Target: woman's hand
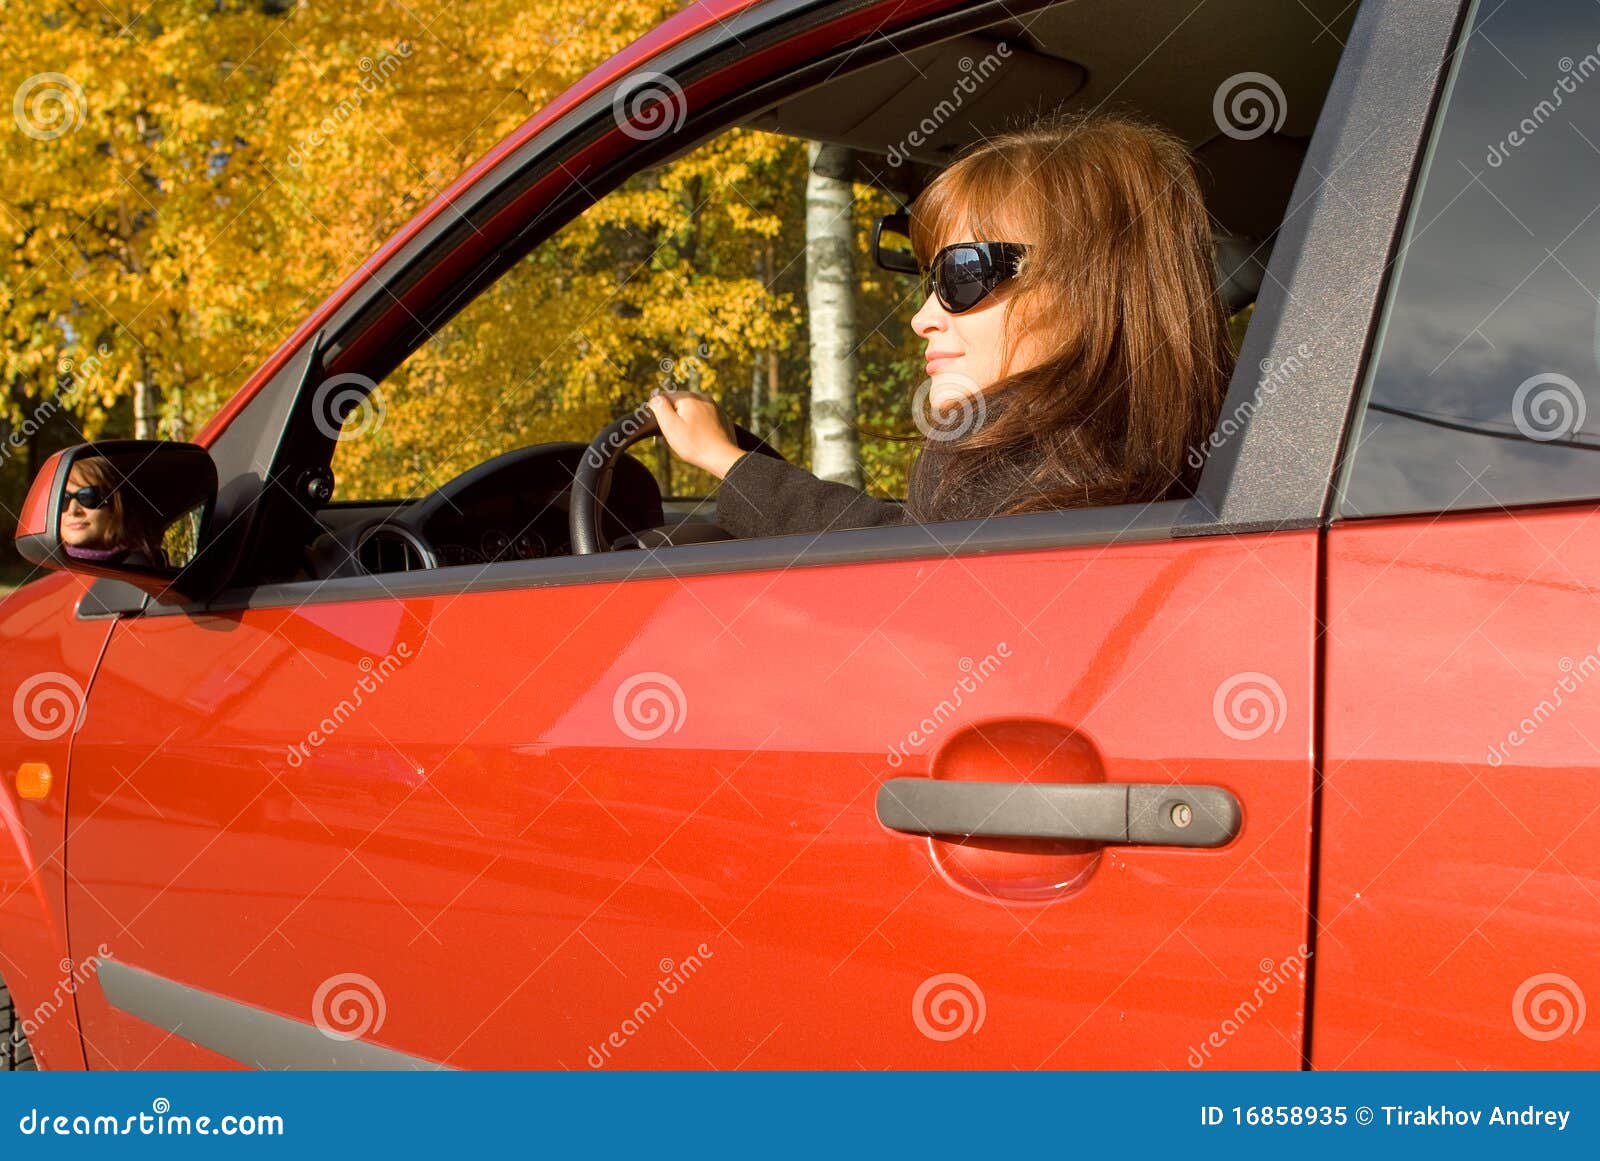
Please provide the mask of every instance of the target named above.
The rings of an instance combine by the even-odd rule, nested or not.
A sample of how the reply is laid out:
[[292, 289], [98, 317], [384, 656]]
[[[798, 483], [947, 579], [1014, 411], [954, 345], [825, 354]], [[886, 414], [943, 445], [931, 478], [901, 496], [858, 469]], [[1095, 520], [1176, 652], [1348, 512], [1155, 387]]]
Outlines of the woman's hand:
[[694, 392], [683, 390], [668, 391], [658, 388], [652, 392], [648, 402], [659, 424], [662, 436], [677, 455], [689, 464], [703, 469], [718, 479], [723, 478], [744, 452], [736, 446], [733, 423], [714, 401]]

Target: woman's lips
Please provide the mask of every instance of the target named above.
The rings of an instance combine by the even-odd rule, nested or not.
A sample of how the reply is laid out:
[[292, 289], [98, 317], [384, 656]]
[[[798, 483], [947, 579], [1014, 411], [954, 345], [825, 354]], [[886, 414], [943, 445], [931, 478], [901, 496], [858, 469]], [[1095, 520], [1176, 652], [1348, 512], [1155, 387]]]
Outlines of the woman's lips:
[[925, 364], [925, 371], [931, 375], [941, 369], [941, 365], [950, 363], [961, 357], [953, 354], [942, 354], [927, 357]]

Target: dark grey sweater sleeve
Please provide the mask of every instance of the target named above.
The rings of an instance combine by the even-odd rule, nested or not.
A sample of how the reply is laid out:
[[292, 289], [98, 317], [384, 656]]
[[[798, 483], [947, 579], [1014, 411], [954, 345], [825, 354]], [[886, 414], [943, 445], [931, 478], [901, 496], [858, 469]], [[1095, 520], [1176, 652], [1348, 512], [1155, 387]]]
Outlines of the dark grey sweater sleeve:
[[907, 523], [911, 520], [900, 504], [873, 498], [849, 485], [821, 480], [803, 469], [766, 455], [747, 452], [732, 465], [718, 491], [716, 524], [740, 539]]

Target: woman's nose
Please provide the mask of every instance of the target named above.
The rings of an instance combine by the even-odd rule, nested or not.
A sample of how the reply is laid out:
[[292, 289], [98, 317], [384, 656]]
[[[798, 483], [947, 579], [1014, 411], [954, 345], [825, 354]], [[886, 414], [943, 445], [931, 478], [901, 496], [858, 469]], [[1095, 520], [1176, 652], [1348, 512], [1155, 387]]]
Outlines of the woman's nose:
[[919, 336], [926, 339], [934, 333], [947, 327], [947, 318], [935, 295], [930, 294], [912, 320], [913, 331]]

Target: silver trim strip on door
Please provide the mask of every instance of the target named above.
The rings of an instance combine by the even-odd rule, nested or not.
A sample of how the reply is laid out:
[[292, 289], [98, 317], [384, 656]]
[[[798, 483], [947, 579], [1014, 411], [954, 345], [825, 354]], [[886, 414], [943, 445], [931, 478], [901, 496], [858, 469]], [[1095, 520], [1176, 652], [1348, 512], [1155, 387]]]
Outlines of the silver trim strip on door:
[[399, 1071], [448, 1069], [443, 1065], [360, 1040], [343, 1040], [322, 1031], [316, 1026], [232, 1000], [107, 959], [99, 964], [98, 975], [103, 993], [111, 1006], [245, 1065], [259, 1069], [301, 1069]]

